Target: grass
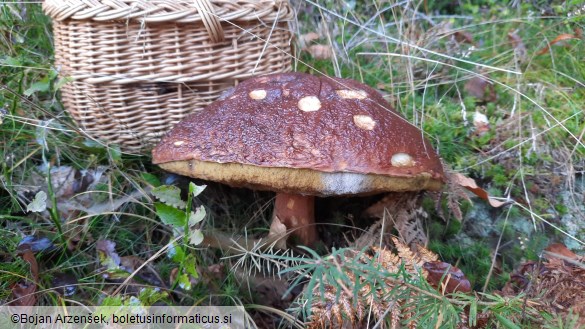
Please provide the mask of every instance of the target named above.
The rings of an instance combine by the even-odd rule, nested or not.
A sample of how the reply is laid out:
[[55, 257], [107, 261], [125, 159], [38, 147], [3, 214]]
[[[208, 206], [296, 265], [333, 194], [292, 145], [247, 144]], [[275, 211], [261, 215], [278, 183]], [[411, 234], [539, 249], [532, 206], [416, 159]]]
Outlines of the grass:
[[[562, 242], [579, 252], [585, 251], [582, 198], [585, 188], [585, 114], [585, 70], [583, 37], [553, 42], [560, 35], [577, 35], [585, 23], [584, 16], [567, 16], [579, 9], [577, 2], [553, 3], [544, 9], [529, 3], [508, 7], [496, 1], [466, 2], [453, 9], [448, 2], [399, 4], [307, 0], [294, 3], [298, 10], [297, 35], [318, 31], [321, 37], [316, 42], [333, 48], [335, 58], [316, 61], [307, 51], [298, 50], [295, 70], [357, 79], [382, 91], [391, 104], [431, 140], [450, 170], [471, 176], [493, 196], [513, 200], [505, 209], [492, 209], [479, 199], [462, 202], [463, 220], [459, 223], [443, 201], [444, 222], [432, 201], [424, 202], [431, 217], [427, 222], [431, 249], [445, 261], [460, 267], [476, 288], [492, 297], [522, 260], [538, 260], [543, 248], [550, 242]], [[68, 79], [58, 76], [59, 68], [53, 66], [50, 20], [42, 14], [39, 4], [0, 3], [0, 143], [2, 156], [0, 182], [0, 260], [0, 302], [9, 302], [12, 284], [30, 274], [26, 263], [14, 253], [24, 236], [49, 237], [53, 246], [36, 257], [42, 268], [37, 296], [39, 304], [54, 305], [70, 298], [84, 304], [97, 304], [118, 289], [120, 282], [103, 279], [95, 241], [107, 239], [116, 243], [115, 252], [122, 257], [135, 257], [154, 269], [166, 294], [141, 296], [145, 305], [160, 300], [178, 306], [205, 302], [224, 305], [245, 304], [251, 309], [267, 309], [257, 305], [266, 295], [238, 284], [246, 274], [290, 268], [307, 263], [313, 271], [321, 267], [313, 260], [330, 252], [330, 246], [343, 246], [348, 218], [359, 218], [358, 205], [370, 199], [323, 200], [318, 211], [331, 228], [324, 244], [318, 248], [318, 254], [281, 254], [258, 249], [240, 251], [237, 258], [218, 249], [209, 250], [187, 243], [174, 245], [185, 254], [178, 258], [167, 257], [166, 250], [173, 240], [192, 229], [187, 224], [177, 237], [176, 228], [162, 223], [149, 190], [161, 185], [181, 185], [183, 199], [189, 194], [186, 182], [151, 165], [149, 157], [124, 154], [115, 148], [105, 148], [82, 135], [60, 102], [59, 89]], [[270, 224], [272, 194], [210, 184], [202, 194], [192, 197], [193, 207], [204, 205], [208, 215], [198, 228], [236, 235], [246, 231], [250, 238], [265, 235]], [[79, 175], [86, 171], [96, 180], [89, 189], [66, 193], [67, 187], [58, 183], [70, 167]], [[49, 205], [70, 206], [77, 202], [85, 208], [59, 212], [55, 207], [27, 213], [27, 207], [41, 191], [47, 192]], [[493, 85], [493, 99], [477, 99], [465, 87], [472, 78], [480, 76]], [[76, 293], [68, 298], [50, 289], [63, 273], [75, 278]], [[140, 271], [129, 287], [143, 287], [153, 284], [148, 272]], [[472, 121], [475, 112], [487, 115], [489, 128], [482, 132]], [[554, 327], [560, 320], [552, 315], [547, 325]], [[188, 282], [193, 284], [191, 291], [176, 288]], [[540, 15], [542, 10], [554, 10], [555, 16]], [[518, 311], [514, 305], [501, 313]], [[128, 295], [139, 295], [136, 290], [128, 289]], [[271, 304], [273, 313], [284, 311]], [[529, 327], [517, 318], [515, 325]], [[267, 320], [256, 314], [257, 323]], [[499, 326], [507, 327], [506, 323], [495, 319]], [[74, 181], [83, 186], [81, 175]]]

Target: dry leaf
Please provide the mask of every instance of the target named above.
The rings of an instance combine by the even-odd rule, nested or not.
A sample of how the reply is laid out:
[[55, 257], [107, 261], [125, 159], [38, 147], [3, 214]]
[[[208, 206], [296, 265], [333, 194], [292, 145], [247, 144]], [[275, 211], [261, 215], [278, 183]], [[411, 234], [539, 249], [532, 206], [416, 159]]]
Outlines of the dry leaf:
[[466, 31], [456, 31], [454, 34], [455, 40], [460, 43], [465, 43], [472, 44], [473, 46], [474, 42], [473, 37], [471, 33]]
[[538, 55], [542, 55], [548, 52], [549, 52], [551, 46], [552, 46], [561, 42], [565, 40], [578, 39], [580, 38], [576, 35], [568, 34], [560, 34], [542, 49], [535, 54]]
[[[65, 220], [77, 218], [80, 216], [83, 209], [88, 208], [97, 201], [94, 193], [89, 193], [97, 184], [102, 183], [105, 179], [104, 173], [108, 168], [104, 166], [100, 166], [95, 169], [79, 170], [69, 166], [59, 166], [51, 167], [47, 175], [47, 166], [40, 166], [37, 171], [34, 171], [23, 185], [17, 188], [18, 196], [22, 203], [30, 205], [32, 200], [31, 196], [36, 196], [49, 195], [46, 180], [49, 175], [53, 194], [56, 200], [56, 205], [60, 216]], [[48, 212], [44, 211], [39, 214], [43, 216], [48, 216]], [[50, 209], [52, 205], [50, 202], [46, 204]], [[36, 211], [43, 210], [37, 206]], [[75, 234], [71, 234], [69, 238], [75, 237]]]
[[512, 31], [507, 34], [508, 38], [512, 45], [515, 53], [520, 62], [524, 62], [526, 59], [527, 50], [525, 45], [520, 37], [517, 33], [516, 31]]
[[517, 31], [512, 31], [507, 34], [509, 40], [514, 48], [523, 47], [525, 48], [523, 41], [520, 37], [516, 32]]
[[[53, 208], [53, 202], [47, 202], [46, 198], [49, 194], [54, 196], [58, 213], [63, 222], [63, 230], [66, 237], [68, 250], [74, 250], [93, 238], [89, 232], [89, 220], [83, 217], [81, 212], [105, 197], [90, 192], [96, 185], [104, 182], [105, 178], [104, 172], [108, 169], [104, 166], [100, 166], [95, 169], [79, 170], [69, 166], [55, 166], [48, 169], [47, 164], [39, 167], [27, 179], [26, 183], [17, 188], [18, 198], [24, 204], [28, 204], [27, 210], [36, 211], [38, 216], [49, 218], [49, 212], [46, 208]], [[48, 193], [49, 189], [47, 182], [49, 176], [52, 194]]]
[[96, 243], [96, 250], [98, 254], [101, 265], [108, 267], [118, 267], [120, 264], [120, 256], [116, 253], [115, 249], [116, 243], [109, 240], [98, 240]]
[[305, 48], [314, 41], [319, 39], [320, 37], [317, 33], [313, 32], [309, 32], [311, 33], [304, 34], [299, 37], [300, 45], [302, 49]]
[[122, 279], [126, 279], [129, 275], [127, 271], [120, 267], [121, 257], [116, 253], [115, 248], [115, 243], [109, 240], [98, 240], [96, 244], [96, 249], [98, 256], [100, 266], [97, 270], [101, 275], [105, 279], [114, 281]]
[[44, 252], [48, 252], [56, 249], [55, 245], [53, 244], [51, 240], [46, 237], [30, 236], [25, 236], [19, 243], [18, 250], [23, 250], [30, 249], [33, 253]]
[[35, 294], [37, 287], [35, 283], [29, 280], [22, 280], [10, 286], [11, 288], [13, 299], [9, 304], [15, 306], [33, 306], [36, 304], [37, 298]]
[[575, 27], [574, 30], [575, 36], [580, 39], [583, 39], [583, 30], [581, 28], [577, 27]]
[[81, 172], [69, 166], [59, 166], [50, 168], [51, 181], [52, 187], [55, 192], [55, 197], [58, 199], [68, 199], [76, 194], [85, 190], [93, 181], [93, 177], [90, 175], [82, 175]]
[[513, 273], [501, 292], [505, 296], [515, 297], [524, 292], [524, 299], [533, 305], [539, 310], [552, 314], [557, 313], [561, 319], [570, 314], [579, 316], [575, 328], [580, 328], [585, 325], [585, 269], [583, 265], [585, 257], [576, 255], [561, 244], [553, 244], [547, 247], [547, 252], [551, 250], [564, 258], [552, 257], [552, 253], [543, 262], [524, 262], [517, 271]]
[[75, 275], [68, 273], [58, 272], [54, 273], [51, 282], [54, 291], [55, 291], [61, 295], [67, 297], [71, 296], [75, 294], [77, 290], [78, 282], [77, 278]]
[[39, 273], [39, 266], [30, 245], [26, 243], [19, 245], [17, 251], [21, 258], [30, 265], [30, 276], [33, 280], [23, 279], [11, 285], [12, 299], [9, 305], [18, 306], [35, 306], [37, 299], [36, 293], [37, 289], [37, 284]]
[[560, 243], [551, 243], [545, 250], [544, 256], [548, 259], [554, 258], [560, 256], [570, 259], [575, 260], [579, 257], [578, 256], [567, 248], [564, 244]]
[[[139, 257], [131, 255], [120, 257], [115, 250], [116, 244], [109, 240], [98, 240], [96, 244], [96, 249], [98, 253], [99, 261], [101, 266], [98, 270], [105, 279], [114, 281], [127, 278], [130, 274], [134, 274], [134, 277], [157, 287], [164, 287], [163, 281], [153, 267], [149, 265], [143, 266], [144, 260]], [[138, 272], [134, 273], [134, 272], [140, 268]]]
[[490, 197], [488, 193], [483, 189], [477, 186], [476, 182], [474, 180], [459, 173], [452, 173], [451, 176], [453, 182], [467, 189], [482, 199], [486, 201], [493, 207], [500, 207], [508, 203], [507, 202], [503, 202]]
[[333, 55], [333, 51], [331, 47], [327, 45], [315, 44], [316, 45], [312, 45], [304, 49], [315, 59], [331, 59]]
[[163, 281], [159, 275], [152, 266], [148, 265], [141, 267], [144, 263], [143, 259], [137, 256], [129, 255], [131, 256], [124, 256], [120, 258], [120, 268], [130, 273], [134, 273], [139, 267], [140, 269], [135, 275], [135, 277], [153, 286], [159, 287], [163, 287]]
[[460, 202], [464, 200], [471, 203], [471, 198], [466, 188], [460, 185], [455, 177], [453, 171], [447, 170], [445, 173], [447, 189], [447, 193], [441, 193], [440, 196], [435, 199], [435, 207], [438, 213], [443, 220], [447, 220], [446, 219], [443, 213], [442, 204], [442, 200], [446, 194], [447, 204], [447, 208], [455, 218], [459, 221], [463, 221], [463, 214], [460, 208]]
[[471, 292], [471, 284], [460, 269], [448, 263], [437, 261], [423, 263], [423, 268], [428, 272], [427, 281], [434, 287], [445, 294], [448, 294], [456, 292], [462, 292], [466, 293]]
[[466, 81], [464, 89], [468, 95], [476, 98], [480, 101], [487, 102], [496, 102], [497, 98], [494, 85], [489, 82], [484, 76], [476, 76]]
[[225, 278], [224, 267], [223, 265], [219, 264], [212, 264], [207, 267], [207, 271], [202, 273], [209, 273], [210, 277], [217, 280], [221, 280], [221, 279]]
[[289, 307], [291, 302], [300, 292], [300, 287], [293, 289], [293, 291], [288, 291], [291, 283], [285, 278], [280, 278], [270, 275], [250, 275], [250, 272], [238, 268], [231, 272], [231, 273], [242, 288], [254, 292], [255, 297], [254, 301], [262, 305], [267, 305], [272, 307], [276, 307], [280, 309], [285, 309]]
[[488, 85], [488, 81], [484, 79], [485, 78], [479, 76], [475, 76], [467, 81], [465, 84], [464, 89], [468, 95], [472, 96], [479, 99], [483, 99]]

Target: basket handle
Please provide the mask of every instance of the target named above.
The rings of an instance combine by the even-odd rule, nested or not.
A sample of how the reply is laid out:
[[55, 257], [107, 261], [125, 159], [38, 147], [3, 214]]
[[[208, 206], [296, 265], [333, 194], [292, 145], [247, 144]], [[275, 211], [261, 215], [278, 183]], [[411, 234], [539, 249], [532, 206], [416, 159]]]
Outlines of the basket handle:
[[224, 32], [219, 19], [217, 15], [216, 15], [210, 2], [210, 0], [193, 0], [195, 7], [201, 16], [204, 25], [206, 29], [209, 34], [210, 38], [213, 43], [224, 41]]

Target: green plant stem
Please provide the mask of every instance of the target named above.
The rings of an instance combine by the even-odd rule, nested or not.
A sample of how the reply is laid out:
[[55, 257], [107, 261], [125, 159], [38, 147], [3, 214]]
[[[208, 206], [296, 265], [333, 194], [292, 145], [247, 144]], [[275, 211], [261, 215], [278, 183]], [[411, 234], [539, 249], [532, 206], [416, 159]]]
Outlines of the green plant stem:
[[[420, 288], [412, 284], [403, 281], [399, 281], [399, 284], [403, 285], [414, 290], [430, 297], [434, 298], [438, 300], [446, 299], [448, 301], [453, 304], [464, 306], [468, 306], [471, 302], [462, 301], [444, 296], [445, 295], [439, 295]], [[489, 307], [494, 307], [502, 304], [499, 302], [487, 302], [478, 300], [477, 303], [479, 305]], [[538, 303], [532, 301], [527, 301], [527, 303], [536, 304]], [[505, 298], [507, 305], [509, 300], [510, 299]]]
[[54, 193], [53, 188], [51, 181], [51, 172], [50, 164], [47, 169], [47, 178], [48, 194], [51, 199], [51, 203], [52, 205], [50, 211], [51, 219], [56, 226], [59, 238], [65, 250], [67, 245], [67, 240], [64, 235], [62, 230], [61, 221], [57, 206], [57, 201]]

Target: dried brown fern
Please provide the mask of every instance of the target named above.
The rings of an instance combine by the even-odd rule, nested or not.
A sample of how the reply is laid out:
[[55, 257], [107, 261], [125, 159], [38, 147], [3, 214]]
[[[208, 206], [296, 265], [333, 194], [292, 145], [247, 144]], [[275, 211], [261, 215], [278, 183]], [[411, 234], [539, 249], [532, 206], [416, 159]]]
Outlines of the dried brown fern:
[[522, 292], [526, 294], [527, 298], [536, 301], [539, 309], [552, 314], [559, 314], [564, 318], [571, 312], [579, 317], [578, 326], [585, 326], [585, 256], [579, 256], [571, 252], [563, 244], [552, 244], [546, 249], [544, 262], [525, 262], [517, 272], [511, 275], [511, 279], [502, 290], [504, 296], [515, 296]]
[[[384, 227], [379, 229], [384, 234], [395, 228], [401, 238], [405, 241], [408, 246], [426, 245], [427, 241], [427, 237], [422, 224], [422, 220], [427, 218], [427, 214], [421, 206], [421, 198], [423, 194], [419, 192], [402, 192], [398, 193], [388, 193], [380, 200], [365, 210], [364, 214], [366, 217], [377, 218], [384, 221]], [[377, 238], [380, 232], [372, 232], [371, 236]], [[360, 240], [355, 243], [359, 246]]]
[[[312, 288], [312, 295], [311, 315], [308, 322], [307, 327], [312, 329], [329, 328], [365, 328], [367, 323], [371, 323], [381, 320], [382, 329], [387, 322], [390, 329], [399, 328], [402, 321], [409, 328], [417, 328], [417, 323], [414, 314], [414, 302], [421, 291], [413, 288], [412, 283], [424, 279], [434, 286], [441, 286], [440, 280], [445, 278], [463, 282], [467, 282], [467, 290], [462, 291], [469, 291], [469, 283], [466, 279], [455, 276], [451, 277], [450, 273], [461, 272], [456, 268], [438, 261], [438, 256], [420, 245], [415, 252], [404, 243], [393, 237], [396, 253], [383, 248], [372, 247], [365, 253], [360, 255], [356, 250], [346, 255], [347, 259], [359, 260], [360, 265], [374, 265], [371, 269], [379, 269], [378, 273], [362, 273], [356, 278], [356, 272], [345, 270], [349, 282], [353, 282], [354, 286], [349, 288], [345, 282], [328, 283], [323, 280]], [[431, 268], [441, 268], [446, 270], [447, 275], [438, 277], [428, 277], [428, 264], [432, 264]], [[408, 285], [399, 275], [381, 275], [382, 273], [395, 274], [404, 270], [403, 277], [410, 279]], [[342, 264], [346, 260], [341, 260], [336, 263]], [[446, 293], [454, 292], [446, 290], [442, 289]], [[460, 287], [466, 284], [455, 284]]]

